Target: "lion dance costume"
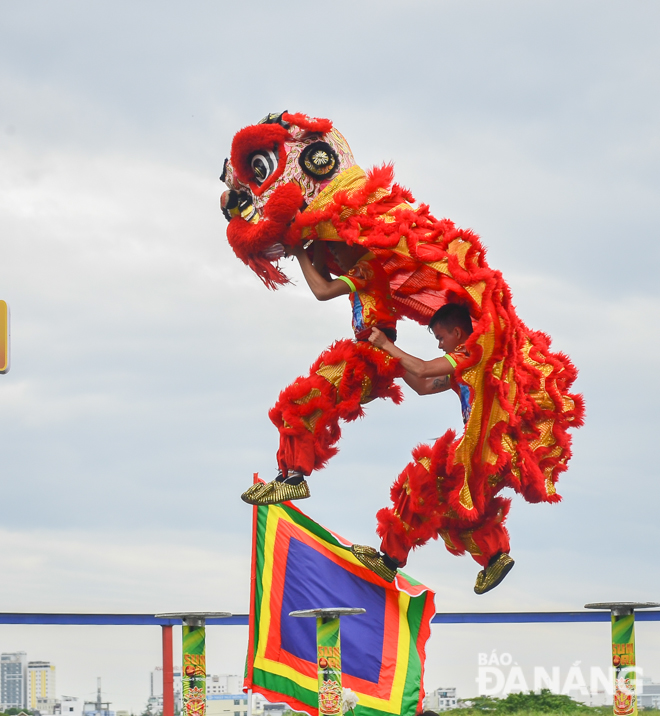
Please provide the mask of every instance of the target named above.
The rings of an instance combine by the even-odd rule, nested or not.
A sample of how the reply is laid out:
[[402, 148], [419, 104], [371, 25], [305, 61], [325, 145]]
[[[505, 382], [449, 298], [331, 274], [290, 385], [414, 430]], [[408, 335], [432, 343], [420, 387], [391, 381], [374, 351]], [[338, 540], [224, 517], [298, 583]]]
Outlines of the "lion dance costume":
[[[581, 396], [569, 392], [577, 374], [567, 355], [552, 352], [548, 335], [528, 329], [515, 313], [509, 288], [499, 272], [488, 267], [484, 249], [477, 235], [431, 215], [427, 205], [412, 206], [415, 201], [409, 191], [394, 183], [391, 164], [365, 172], [356, 165], [347, 142], [328, 120], [284, 112], [237, 132], [222, 177], [228, 188], [220, 201], [229, 223], [226, 237], [237, 256], [271, 289], [289, 282], [277, 263], [288, 248], [318, 239], [362, 246], [376, 257], [389, 281], [391, 299], [398, 314], [426, 325], [435, 311], [447, 302], [460, 303], [469, 308], [475, 330], [465, 345], [469, 356], [458, 364], [453, 378], [469, 387], [472, 409], [461, 436], [449, 430], [431, 446], [421, 444], [391, 489], [392, 506], [377, 513], [383, 551], [399, 566], [405, 564], [409, 550], [440, 536], [453, 554], [468, 552], [485, 568], [493, 557], [509, 551], [508, 534], [504, 525], [510, 501], [498, 495], [504, 486], [512, 488], [530, 502], [559, 502], [555, 485], [571, 455], [569, 429], [582, 425], [583, 403]], [[367, 343], [340, 341], [320, 357], [307, 378], [300, 379], [282, 393], [270, 416], [280, 431], [279, 467], [284, 467], [287, 440], [294, 442], [306, 469], [322, 467], [333, 453], [340, 434], [338, 419], [351, 420], [362, 414], [362, 404], [376, 397], [402, 398], [392, 380], [403, 373], [397, 361]], [[361, 558], [371, 563], [367, 547]]]

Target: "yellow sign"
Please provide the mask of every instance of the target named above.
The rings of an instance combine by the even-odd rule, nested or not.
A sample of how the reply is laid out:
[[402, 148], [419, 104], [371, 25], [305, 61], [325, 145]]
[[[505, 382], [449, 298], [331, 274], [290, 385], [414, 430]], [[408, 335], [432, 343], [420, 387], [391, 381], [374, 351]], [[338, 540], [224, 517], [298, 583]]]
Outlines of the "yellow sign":
[[0, 373], [8, 373], [10, 365], [9, 360], [10, 331], [9, 330], [9, 310], [6, 302], [1, 300], [0, 301]]

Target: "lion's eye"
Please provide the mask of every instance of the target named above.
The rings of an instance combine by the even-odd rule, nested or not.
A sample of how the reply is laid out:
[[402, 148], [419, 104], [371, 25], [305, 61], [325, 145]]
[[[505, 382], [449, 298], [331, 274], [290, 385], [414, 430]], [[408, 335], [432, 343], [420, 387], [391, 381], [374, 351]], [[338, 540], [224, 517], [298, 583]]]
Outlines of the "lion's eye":
[[256, 183], [261, 186], [275, 170], [278, 164], [277, 155], [272, 151], [261, 150], [252, 154], [250, 158], [250, 163]]

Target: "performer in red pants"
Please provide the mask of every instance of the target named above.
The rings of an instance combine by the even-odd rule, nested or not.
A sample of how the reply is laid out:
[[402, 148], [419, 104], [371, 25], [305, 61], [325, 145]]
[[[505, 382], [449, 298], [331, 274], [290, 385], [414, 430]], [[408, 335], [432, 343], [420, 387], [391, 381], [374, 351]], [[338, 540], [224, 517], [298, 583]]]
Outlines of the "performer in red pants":
[[[497, 586], [515, 564], [509, 554], [509, 536], [504, 524], [511, 501], [495, 495], [503, 484], [486, 485], [483, 496], [483, 508], [475, 519], [462, 519], [450, 505], [448, 494], [455, 486], [443, 472], [448, 450], [456, 435], [451, 430], [432, 446], [420, 445], [413, 453], [413, 461], [407, 465], [391, 489], [393, 507], [380, 510], [377, 515], [379, 535], [382, 539], [380, 553], [369, 546], [353, 545], [353, 552], [359, 560], [388, 581], [393, 581], [397, 568], [406, 564], [410, 550], [440, 536], [450, 552], [460, 555], [467, 551], [483, 568], [478, 576], [475, 591], [480, 594]], [[472, 407], [472, 397], [468, 385], [455, 378], [456, 368], [470, 358], [464, 344], [472, 333], [472, 324], [469, 312], [465, 306], [449, 303], [434, 313], [429, 326], [446, 355], [431, 361], [424, 361], [403, 352], [377, 330], [373, 331], [370, 341], [400, 360], [406, 371], [403, 379], [420, 395], [439, 393], [451, 389], [460, 397], [463, 419], [467, 425]]]
[[[258, 483], [249, 488], [241, 497], [246, 503], [263, 505], [310, 497], [310, 492], [306, 478], [315, 470], [322, 469], [337, 451], [336, 444], [341, 435], [340, 420], [352, 421], [364, 414], [362, 406], [376, 398], [391, 398], [396, 404], [402, 400], [402, 393], [393, 380], [406, 372], [391, 355], [368, 341], [373, 327], [390, 339], [395, 341], [397, 316], [392, 302], [387, 275], [374, 255], [361, 246], [349, 246], [341, 242], [327, 242], [316, 241], [313, 263], [302, 246], [294, 247], [293, 252], [298, 259], [306, 281], [317, 299], [322, 301], [348, 294], [352, 308], [352, 323], [356, 340], [339, 340], [322, 353], [312, 367], [308, 376], [299, 378], [281, 393], [269, 416], [279, 430], [280, 442], [277, 457], [279, 472], [275, 480], [267, 484]], [[333, 280], [326, 268], [324, 253], [328, 248], [343, 273]]]

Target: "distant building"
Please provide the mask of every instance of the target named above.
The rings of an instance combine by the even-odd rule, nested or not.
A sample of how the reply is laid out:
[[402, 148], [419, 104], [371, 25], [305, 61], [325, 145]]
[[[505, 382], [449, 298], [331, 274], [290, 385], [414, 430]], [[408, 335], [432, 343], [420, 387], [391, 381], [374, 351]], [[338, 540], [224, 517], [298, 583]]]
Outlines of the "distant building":
[[271, 703], [265, 699], [261, 694], [253, 694], [253, 707], [252, 712], [253, 716], [280, 716], [287, 710], [289, 710], [289, 706], [283, 703]]
[[26, 699], [27, 693], [26, 684], [27, 656], [25, 652], [17, 652], [13, 653], [2, 653], [0, 656], [0, 709], [5, 710], [9, 708], [17, 708], [22, 709], [26, 708]]
[[207, 675], [206, 685], [207, 695], [216, 694], [233, 694], [242, 693], [243, 681], [243, 677], [236, 675], [230, 675], [222, 674], [220, 675]]
[[247, 694], [241, 692], [237, 694], [207, 694], [207, 716], [247, 716], [248, 700]]
[[51, 713], [60, 714], [62, 716], [82, 716], [84, 702], [76, 697], [62, 696], [59, 705], [59, 710], [56, 705], [56, 710]]
[[48, 706], [49, 702], [54, 706], [56, 693], [55, 682], [55, 666], [46, 661], [29, 661], [27, 664], [27, 707], [30, 709], [38, 709], [45, 713], [53, 713], [53, 711], [38, 707], [38, 700], [41, 700], [42, 706]]
[[660, 684], [653, 683], [650, 679], [644, 678], [638, 689], [638, 707], [648, 709], [660, 709]]
[[457, 708], [456, 687], [444, 688], [440, 687], [426, 695], [423, 701], [423, 706], [425, 710], [429, 710], [439, 712]]
[[207, 697], [207, 716], [247, 716], [248, 700], [247, 694], [242, 692], [243, 678], [237, 675], [220, 674], [222, 675], [207, 675], [206, 685]]
[[[242, 692], [243, 677], [238, 675], [222, 674], [217, 675], [207, 674], [206, 679], [207, 705], [207, 715], [212, 716], [247, 716], [247, 695]], [[161, 667], [156, 667], [150, 674], [150, 694], [147, 703], [150, 712], [155, 714], [163, 711], [163, 673]], [[182, 688], [181, 667], [175, 666], [173, 677], [175, 711], [182, 711]]]
[[102, 700], [101, 679], [99, 676], [97, 679], [97, 697], [95, 702], [85, 701], [83, 705], [82, 712], [83, 716], [115, 716], [115, 712], [110, 710], [110, 702], [106, 702]]
[[42, 716], [46, 715], [59, 714], [61, 713], [61, 702], [55, 698], [37, 697], [36, 700], [36, 709]]
[[[151, 707], [152, 712], [162, 712], [163, 708], [163, 704], [162, 700], [163, 694], [163, 678], [162, 667], [156, 667], [150, 674], [150, 697], [147, 704]], [[180, 666], [173, 666], [173, 673], [174, 705], [176, 713], [182, 711], [182, 671]]]

